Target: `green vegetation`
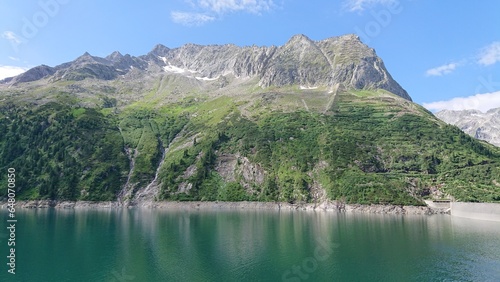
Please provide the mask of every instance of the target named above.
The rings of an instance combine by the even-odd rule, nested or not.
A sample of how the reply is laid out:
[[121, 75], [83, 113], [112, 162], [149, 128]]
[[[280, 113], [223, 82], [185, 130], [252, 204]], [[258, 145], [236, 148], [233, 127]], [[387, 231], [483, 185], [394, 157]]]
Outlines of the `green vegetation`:
[[[383, 91], [358, 91], [336, 94], [333, 107], [324, 113], [314, 94], [289, 98], [291, 105], [274, 105], [271, 98], [263, 107], [258, 100], [249, 107], [233, 98], [222, 96], [215, 99], [197, 99], [189, 97], [166, 106], [135, 104], [119, 110], [108, 108], [116, 106], [116, 100], [102, 98], [104, 105], [99, 109], [70, 106], [65, 103], [48, 103], [30, 110], [26, 107], [3, 104], [0, 113], [0, 171], [13, 166], [18, 173], [17, 184], [20, 199], [113, 200], [124, 185], [130, 172], [130, 180], [139, 190], [151, 182], [160, 163], [164, 149], [169, 148], [159, 172], [160, 189], [158, 197], [165, 200], [238, 201], [242, 200], [302, 202], [319, 201], [313, 189], [326, 190], [327, 197], [348, 203], [418, 205], [436, 189], [463, 201], [500, 202], [500, 149], [467, 136], [457, 128], [440, 122], [423, 108]], [[0, 197], [7, 195], [4, 185], [0, 190]], [[304, 109], [306, 102], [317, 110]], [[0, 183], [5, 183], [6, 175], [1, 174]], [[287, 103], [286, 97], [278, 99], [279, 103]], [[291, 110], [296, 103], [301, 110]], [[131, 171], [131, 159], [135, 165]]]
[[[94, 109], [75, 109], [55, 103], [48, 103], [32, 111], [18, 108], [11, 105], [4, 105], [1, 109], [5, 116], [0, 122], [0, 168], [5, 171], [10, 167], [15, 168], [17, 176], [16, 181], [18, 192], [18, 199], [31, 199], [108, 200], [114, 199], [122, 184], [128, 168], [128, 163], [126, 157], [123, 153], [123, 142], [119, 132], [113, 125], [113, 120], [107, 119], [99, 112]], [[4, 183], [6, 177], [3, 173], [0, 177], [0, 182]], [[5, 195], [7, 191], [3, 186], [0, 194]]]

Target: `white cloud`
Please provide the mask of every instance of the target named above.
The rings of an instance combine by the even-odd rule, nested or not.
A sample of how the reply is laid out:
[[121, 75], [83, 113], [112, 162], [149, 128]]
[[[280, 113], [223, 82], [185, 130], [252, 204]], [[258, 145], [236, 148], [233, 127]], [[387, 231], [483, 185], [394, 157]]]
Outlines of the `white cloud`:
[[12, 46], [16, 46], [22, 43], [23, 42], [22, 37], [18, 36], [15, 32], [11, 31], [5, 31], [2, 33], [2, 37], [8, 40]]
[[459, 64], [457, 63], [451, 63], [449, 64], [448, 64], [433, 68], [426, 71], [426, 76], [440, 76], [451, 73], [453, 71], [457, 68]]
[[189, 11], [187, 12], [177, 11], [171, 12], [171, 20], [177, 23], [189, 26], [198, 26], [215, 20], [225, 14], [240, 11], [255, 14], [260, 14], [263, 12], [269, 11], [276, 6], [272, 0], [184, 0], [188, 2], [195, 11], [202, 11], [200, 12], [193, 12]]
[[0, 64], [0, 80], [6, 78], [15, 76], [20, 74], [26, 71], [27, 69], [25, 68], [13, 66], [1, 66]]
[[22, 41], [19, 36], [17, 36], [14, 32], [10, 31], [5, 31], [2, 33], [2, 37], [8, 40], [12, 43], [17, 45], [21, 43]]
[[173, 22], [181, 24], [188, 26], [197, 26], [202, 25], [208, 22], [215, 20], [215, 17], [200, 13], [195, 13], [183, 12], [173, 11], [175, 12], [171, 12], [171, 18]]
[[[500, 41], [496, 41], [480, 50], [478, 55], [474, 59], [477, 63], [483, 66], [488, 66], [500, 62]], [[458, 62], [451, 63], [440, 66], [430, 69], [426, 71], [426, 76], [442, 76], [450, 73], [454, 71], [457, 67], [471, 64], [471, 59], [463, 59]], [[353, 2], [376, 1], [374, 0], [350, 0]]]
[[360, 12], [365, 10], [376, 5], [389, 5], [397, 2], [397, 0], [346, 0], [345, 3], [345, 7], [346, 7], [348, 11], [355, 12]]
[[218, 13], [224, 13], [236, 11], [244, 11], [252, 13], [259, 13], [265, 11], [269, 11], [272, 7], [274, 5], [272, 0], [198, 0], [198, 5], [202, 8]]
[[429, 103], [423, 103], [424, 107], [430, 110], [438, 111], [443, 110], [460, 110], [475, 109], [484, 112], [488, 111], [489, 109], [496, 108], [500, 107], [500, 91], [495, 92], [482, 94], [477, 94], [473, 96], [465, 97], [459, 97], [446, 101], [441, 101]]
[[491, 44], [482, 49], [479, 56], [478, 63], [482, 65], [486, 66], [494, 64], [498, 62], [500, 62], [500, 42], [495, 42]]

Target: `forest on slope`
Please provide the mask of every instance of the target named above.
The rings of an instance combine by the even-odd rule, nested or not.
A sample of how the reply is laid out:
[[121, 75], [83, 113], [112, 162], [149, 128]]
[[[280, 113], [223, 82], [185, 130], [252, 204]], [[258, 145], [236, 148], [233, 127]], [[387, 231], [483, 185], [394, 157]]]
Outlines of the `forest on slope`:
[[[17, 171], [18, 199], [88, 200], [93, 201], [114, 200], [128, 188], [127, 200], [133, 201], [135, 195], [153, 181], [158, 172], [158, 191], [153, 200], [254, 201], [315, 202], [327, 199], [366, 204], [370, 203], [419, 205], [436, 190], [462, 201], [483, 202], [500, 202], [500, 149], [484, 142], [473, 139], [455, 127], [440, 121], [420, 106], [384, 91], [349, 91], [338, 94], [330, 111], [321, 113], [300, 108], [293, 110], [280, 110], [263, 95], [248, 106], [231, 97], [221, 97], [200, 101], [190, 98], [165, 106], [133, 105], [120, 110], [110, 107], [92, 108], [75, 106], [64, 101], [51, 102], [40, 106], [5, 104], [0, 109], [0, 171], [12, 167]], [[7, 187], [1, 187], [0, 197], [7, 194]], [[6, 175], [0, 174], [0, 183], [4, 183]]]

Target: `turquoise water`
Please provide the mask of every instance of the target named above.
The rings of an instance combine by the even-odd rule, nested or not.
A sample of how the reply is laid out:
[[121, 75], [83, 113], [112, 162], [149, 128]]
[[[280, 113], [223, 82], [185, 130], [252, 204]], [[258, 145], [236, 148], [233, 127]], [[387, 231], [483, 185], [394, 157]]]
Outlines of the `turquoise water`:
[[2, 263], [0, 281], [382, 281], [500, 281], [500, 223], [463, 219], [446, 216], [409, 216], [350, 214], [338, 214], [330, 212], [282, 211], [203, 211], [129, 210], [50, 210], [18, 210], [16, 229], [16, 275], [9, 275], [6, 256], [10, 254], [7, 245], [6, 213], [2, 213], [0, 238]]

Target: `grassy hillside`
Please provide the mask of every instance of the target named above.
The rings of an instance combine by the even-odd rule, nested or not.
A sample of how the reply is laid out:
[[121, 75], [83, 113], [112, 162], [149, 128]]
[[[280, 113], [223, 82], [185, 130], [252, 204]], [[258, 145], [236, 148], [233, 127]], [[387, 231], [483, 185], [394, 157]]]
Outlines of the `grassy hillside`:
[[[126, 183], [132, 184], [134, 194], [152, 182], [158, 167], [160, 187], [157, 199], [176, 200], [207, 200], [236, 201], [241, 200], [307, 202], [336, 199], [351, 203], [384, 203], [421, 205], [423, 198], [442, 193], [464, 201], [500, 202], [500, 149], [473, 139], [456, 128], [445, 124], [421, 107], [384, 91], [357, 91], [325, 96], [325, 92], [296, 90], [290, 93], [255, 93], [251, 98], [234, 95], [215, 98], [188, 97], [163, 105], [142, 101], [123, 108], [83, 108], [63, 100], [37, 106], [2, 105], [0, 120], [0, 171], [13, 166], [18, 172], [18, 199], [114, 200]], [[6, 185], [0, 187], [0, 197], [6, 195]], [[0, 183], [5, 183], [6, 174], [0, 174]], [[166, 147], [168, 151], [162, 163], [162, 153]]]

